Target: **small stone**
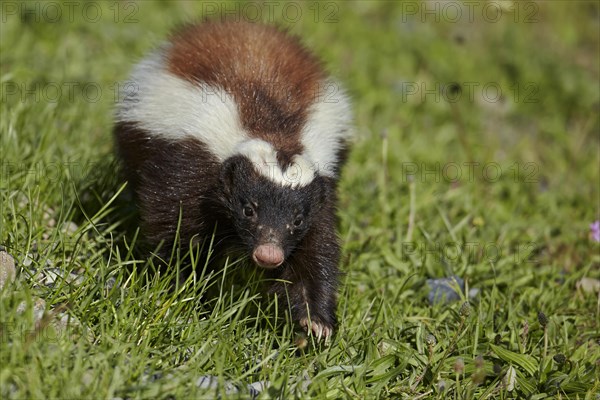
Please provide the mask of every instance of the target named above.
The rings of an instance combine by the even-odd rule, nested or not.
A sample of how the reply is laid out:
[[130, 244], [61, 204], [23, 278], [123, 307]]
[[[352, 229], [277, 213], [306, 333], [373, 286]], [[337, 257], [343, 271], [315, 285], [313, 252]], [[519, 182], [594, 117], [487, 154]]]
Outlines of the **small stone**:
[[270, 386], [270, 382], [268, 381], [258, 381], [247, 385], [248, 389], [251, 396], [253, 397], [257, 397], [262, 391], [266, 390]]
[[173, 379], [173, 375], [169, 373], [168, 372], [165, 376], [162, 371], [153, 372], [149, 371], [145, 371], [144, 374], [143, 378], [144, 382], [156, 382], [162, 379], [165, 380], [169, 380]]
[[[33, 313], [34, 323], [36, 324], [41, 321], [44, 315], [45, 311], [46, 304], [44, 300], [40, 298], [33, 298]], [[16, 313], [24, 313], [27, 308], [27, 302], [23, 301], [17, 305]]]
[[75, 317], [68, 314], [69, 313], [61, 312], [56, 315], [53, 324], [58, 330], [63, 331], [69, 328], [72, 328], [80, 326], [80, 321]]
[[15, 200], [19, 208], [26, 208], [29, 204], [29, 199], [24, 193], [20, 193], [16, 196]]
[[62, 232], [69, 234], [71, 234], [75, 233], [78, 229], [78, 225], [71, 221], [68, 221], [64, 223], [62, 227]]
[[16, 274], [14, 258], [8, 253], [4, 251], [0, 251], [0, 291], [3, 290], [6, 285], [14, 281]]
[[116, 283], [116, 278], [114, 277], [109, 277], [106, 281], [104, 287], [107, 291], [108, 291], [112, 290]]
[[33, 262], [33, 257], [31, 254], [27, 254], [22, 262], [22, 265], [25, 267], [30, 267]]
[[229, 395], [233, 394], [237, 394], [239, 391], [237, 387], [230, 382], [225, 381], [225, 393]]
[[[37, 281], [35, 285], [42, 285], [48, 287], [53, 287], [57, 282], [68, 285], [72, 285], [77, 286], [83, 283], [84, 279], [83, 275], [76, 274], [72, 272], [68, 272], [60, 268], [46, 268], [41, 270], [35, 277]], [[52, 265], [52, 263], [48, 264], [48, 265]]]
[[427, 283], [431, 289], [428, 295], [428, 298], [431, 305], [435, 305], [444, 302], [442, 303], [448, 304], [460, 300], [460, 296], [456, 289], [456, 285], [460, 291], [464, 291], [465, 283], [464, 285], [464, 280], [459, 277], [455, 276], [448, 278], [428, 279]]
[[36, 324], [41, 321], [44, 315], [46, 306], [45, 300], [41, 299], [42, 298], [38, 298], [34, 301], [33, 310], [34, 321]]
[[585, 277], [581, 279], [576, 283], [576, 288], [581, 290], [585, 293], [596, 293], [600, 292], [600, 280], [592, 278], [586, 277]]
[[216, 388], [219, 383], [218, 384], [217, 378], [211, 375], [204, 375], [202, 376], [196, 380], [196, 386], [200, 388], [201, 389], [212, 389]]
[[56, 221], [53, 217], [54, 213], [55, 213], [53, 209], [48, 207], [44, 210], [43, 214], [43, 218], [47, 227], [52, 228], [56, 225]]
[[312, 383], [312, 381], [309, 374], [307, 370], [305, 368], [302, 373], [300, 385], [300, 388], [303, 393], [307, 392], [309, 387]]
[[[196, 382], [196, 386], [201, 389], [217, 389], [219, 382], [216, 376], [209, 375], [205, 375], [198, 378]], [[225, 390], [226, 394], [234, 394], [238, 393], [238, 389], [231, 383], [226, 381], [225, 384]]]

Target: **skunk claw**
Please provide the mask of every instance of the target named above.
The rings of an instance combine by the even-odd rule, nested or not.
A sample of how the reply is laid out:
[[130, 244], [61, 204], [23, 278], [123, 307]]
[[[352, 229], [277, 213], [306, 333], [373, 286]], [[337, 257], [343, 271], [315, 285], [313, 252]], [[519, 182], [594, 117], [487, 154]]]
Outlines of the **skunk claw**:
[[308, 328], [309, 322], [308, 318], [304, 318], [300, 320], [300, 325], [303, 329], [307, 331], [308, 335], [312, 335], [316, 336], [317, 340], [324, 339], [327, 344], [333, 332], [332, 328], [319, 322], [315, 321], [310, 321], [310, 329]]

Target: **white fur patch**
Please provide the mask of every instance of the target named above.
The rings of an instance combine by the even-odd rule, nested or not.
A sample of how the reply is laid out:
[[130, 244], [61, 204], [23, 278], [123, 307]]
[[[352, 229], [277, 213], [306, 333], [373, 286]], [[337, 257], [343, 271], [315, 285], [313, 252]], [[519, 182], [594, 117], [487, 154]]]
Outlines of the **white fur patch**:
[[210, 152], [222, 160], [232, 155], [232, 151], [239, 143], [249, 139], [241, 124], [236, 103], [230, 95], [220, 88], [215, 88], [205, 84], [193, 84], [170, 73], [164, 65], [163, 50], [152, 54], [136, 66], [127, 85], [130, 89], [130, 95], [123, 100], [117, 113], [117, 120], [123, 122], [135, 122], [139, 127], [153, 135], [168, 139], [179, 140], [190, 136], [198, 139], [207, 145]]
[[302, 143], [305, 149], [305, 157], [314, 162], [314, 167], [320, 175], [334, 177], [334, 170], [337, 163], [338, 152], [353, 135], [351, 105], [348, 97], [340, 85], [333, 81], [327, 81], [323, 86], [323, 90], [311, 107], [308, 115], [307, 122], [302, 131]]
[[300, 187], [307, 185], [314, 179], [315, 175], [314, 165], [305, 156], [299, 155], [294, 156], [291, 165], [287, 168], [285, 172], [281, 169], [277, 161], [276, 152], [270, 143], [259, 139], [252, 139], [239, 144], [234, 151], [235, 154], [239, 154], [248, 158], [253, 164], [255, 169], [262, 175], [274, 182], [283, 186]]

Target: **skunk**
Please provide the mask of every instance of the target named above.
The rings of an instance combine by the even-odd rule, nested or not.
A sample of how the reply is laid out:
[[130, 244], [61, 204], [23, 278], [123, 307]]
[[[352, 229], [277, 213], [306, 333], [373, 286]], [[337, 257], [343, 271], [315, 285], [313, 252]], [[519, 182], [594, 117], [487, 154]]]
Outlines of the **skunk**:
[[118, 104], [114, 129], [117, 151], [126, 178], [133, 189], [139, 211], [142, 234], [147, 242], [165, 260], [176, 245], [183, 253], [191, 251], [213, 235], [218, 249], [241, 249], [276, 282], [268, 289], [285, 301], [294, 319], [310, 334], [327, 339], [334, 330], [340, 251], [336, 230], [336, 190], [341, 168], [347, 156], [352, 129], [351, 107], [347, 94], [325, 71], [320, 61], [293, 36], [273, 26], [241, 21], [207, 21], [185, 26], [172, 34], [170, 39], [136, 65], [126, 86], [131, 89]]

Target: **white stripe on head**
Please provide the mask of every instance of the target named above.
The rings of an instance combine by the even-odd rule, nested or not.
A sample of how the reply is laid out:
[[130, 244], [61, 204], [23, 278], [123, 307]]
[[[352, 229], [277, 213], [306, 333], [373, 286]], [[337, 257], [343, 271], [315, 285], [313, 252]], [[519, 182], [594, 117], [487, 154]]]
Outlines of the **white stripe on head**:
[[221, 162], [235, 154], [243, 154], [252, 161], [257, 171], [272, 181], [284, 186], [297, 187], [308, 185], [314, 178], [316, 174], [333, 177], [339, 151], [352, 134], [352, 121], [349, 99], [339, 85], [332, 81], [324, 81], [324, 90], [310, 107], [306, 123], [301, 133], [301, 142], [305, 150], [303, 154], [295, 155], [285, 173], [278, 164], [275, 150], [271, 144], [259, 139], [253, 139], [244, 131], [236, 102], [225, 90], [201, 82], [192, 83], [169, 72], [165, 61], [168, 45], [164, 46], [141, 61], [135, 68], [125, 87], [129, 89], [126, 97], [119, 103], [116, 116], [117, 122], [131, 122], [151, 135], [169, 140], [180, 140], [190, 137], [200, 140]]
[[318, 95], [316, 100], [310, 107], [307, 120], [301, 134], [301, 140], [305, 150], [304, 154], [308, 159], [313, 161], [320, 175], [334, 177], [334, 169], [338, 161], [338, 152], [353, 135], [351, 106], [350, 101], [340, 84], [334, 81], [325, 81], [323, 85], [323, 91]]
[[314, 164], [304, 156], [300, 155], [294, 155], [292, 162], [284, 172], [277, 161], [276, 152], [271, 143], [258, 139], [251, 139], [238, 144], [234, 150], [234, 154], [242, 155], [249, 159], [257, 172], [272, 181], [283, 186], [288, 186], [293, 188], [305, 186], [311, 183], [315, 176], [315, 171]]
[[166, 69], [165, 60], [166, 47], [147, 57], [135, 67], [130, 80], [126, 84], [129, 89], [128, 96], [120, 103], [116, 118], [121, 122], [134, 122], [137, 126], [151, 134], [166, 139], [179, 140], [189, 137], [197, 138], [208, 146], [208, 150], [222, 161], [227, 158], [238, 143], [249, 139], [242, 127], [236, 103], [231, 96], [222, 89], [213, 87], [202, 83], [194, 84], [172, 74]]

